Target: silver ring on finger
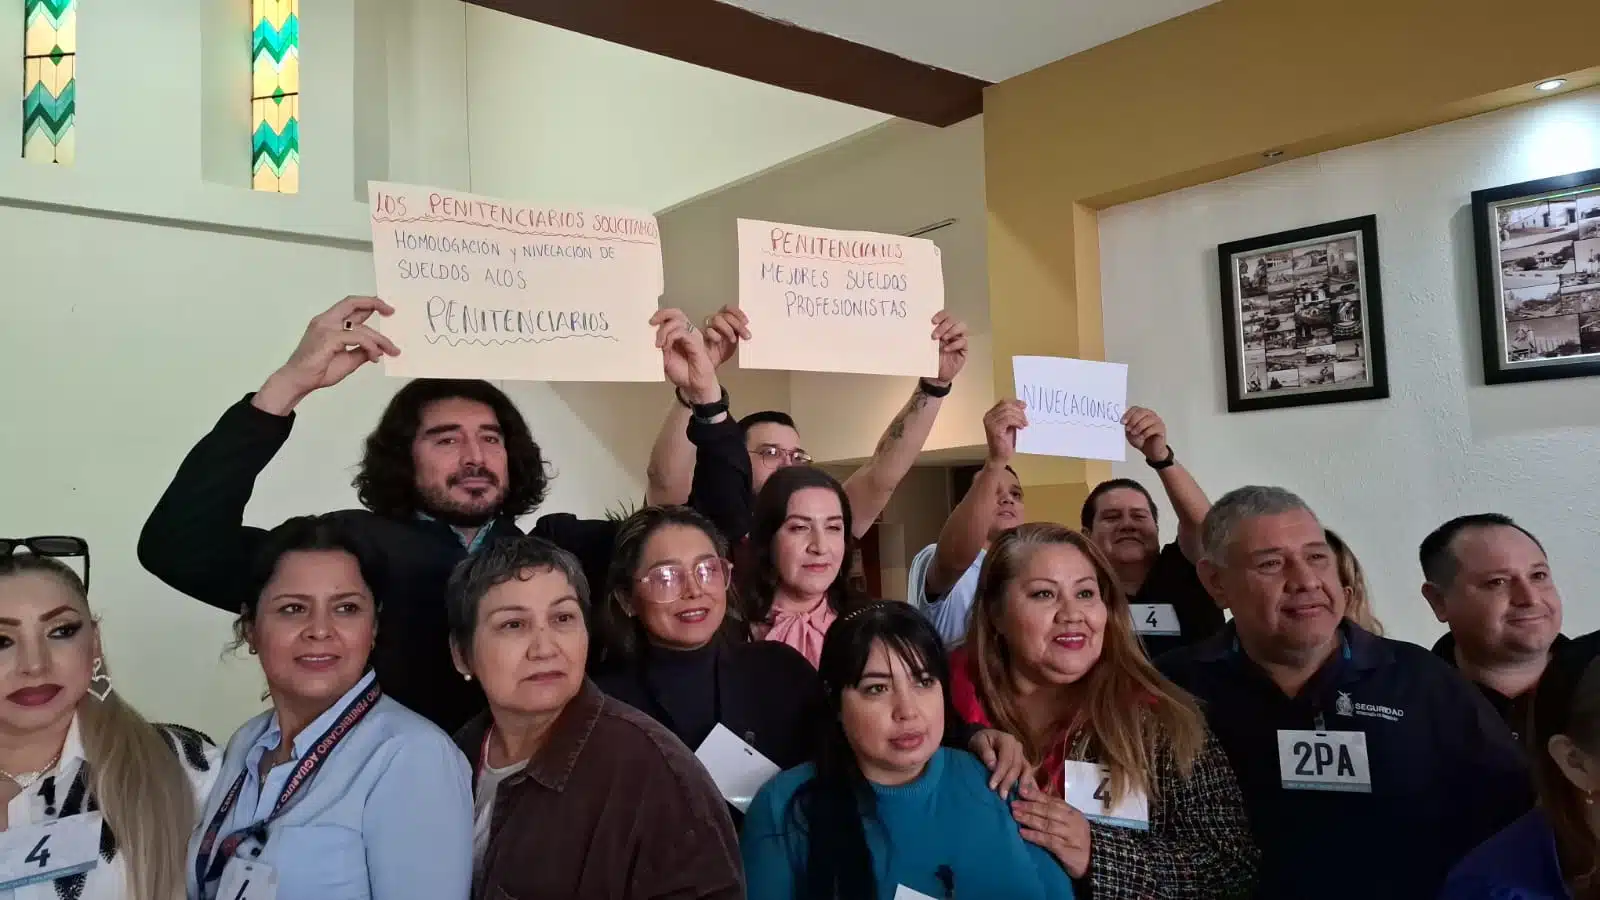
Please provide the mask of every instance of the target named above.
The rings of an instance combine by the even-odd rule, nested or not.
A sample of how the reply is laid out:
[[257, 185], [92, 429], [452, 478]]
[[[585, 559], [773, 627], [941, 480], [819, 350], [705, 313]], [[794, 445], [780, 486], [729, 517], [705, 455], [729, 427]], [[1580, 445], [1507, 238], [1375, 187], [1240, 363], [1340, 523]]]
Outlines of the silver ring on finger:
[[347, 332], [352, 331], [354, 327], [354, 321], [347, 319], [342, 322], [343, 330]]

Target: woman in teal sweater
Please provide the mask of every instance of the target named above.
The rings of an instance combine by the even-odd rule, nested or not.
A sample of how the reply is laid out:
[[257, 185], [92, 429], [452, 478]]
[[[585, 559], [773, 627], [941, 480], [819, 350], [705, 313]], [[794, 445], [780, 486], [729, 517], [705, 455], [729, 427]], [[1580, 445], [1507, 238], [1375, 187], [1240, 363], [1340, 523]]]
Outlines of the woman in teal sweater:
[[814, 761], [778, 775], [757, 794], [746, 819], [741, 842], [751, 900], [834, 898], [838, 900], [888, 900], [1004, 897], [1010, 900], [1071, 900], [1073, 893], [1069, 877], [1050, 853], [1022, 840], [1006, 800], [988, 788], [989, 775], [982, 763], [964, 751], [940, 747], [946, 721], [955, 723], [947, 662], [940, 638], [924, 617], [903, 603], [880, 603], [855, 610], [833, 624], [826, 637], [818, 668], [831, 710], [826, 737]]

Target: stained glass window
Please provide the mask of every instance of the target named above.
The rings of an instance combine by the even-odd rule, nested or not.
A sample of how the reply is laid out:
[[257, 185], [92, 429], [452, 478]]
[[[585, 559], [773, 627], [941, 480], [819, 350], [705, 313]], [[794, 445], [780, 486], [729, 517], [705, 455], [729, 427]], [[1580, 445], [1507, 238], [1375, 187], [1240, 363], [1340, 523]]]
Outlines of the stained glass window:
[[254, 127], [252, 145], [252, 185], [255, 190], [285, 193], [297, 193], [299, 173], [299, 133], [298, 110], [299, 88], [299, 0], [251, 0], [254, 24], [252, 48], [253, 83], [252, 96], [252, 120]]
[[39, 161], [62, 164], [71, 164], [75, 154], [75, 98], [76, 0], [25, 0], [23, 157]]

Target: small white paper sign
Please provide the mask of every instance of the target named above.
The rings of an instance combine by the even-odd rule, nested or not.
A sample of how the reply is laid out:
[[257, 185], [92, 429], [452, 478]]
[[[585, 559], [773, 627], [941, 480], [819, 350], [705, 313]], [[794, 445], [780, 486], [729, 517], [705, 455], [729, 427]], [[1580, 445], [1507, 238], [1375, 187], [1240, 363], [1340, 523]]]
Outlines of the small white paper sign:
[[939, 346], [932, 338], [932, 317], [945, 306], [941, 251], [931, 240], [868, 232], [841, 231], [742, 219], [737, 222], [739, 247], [739, 308], [747, 315], [752, 338], [739, 346], [740, 368], [932, 377], [938, 373]]
[[1086, 761], [1068, 760], [1065, 764], [1065, 800], [1090, 820], [1106, 825], [1141, 830], [1149, 830], [1149, 816], [1148, 797], [1140, 790], [1129, 791], [1116, 805], [1112, 805], [1110, 789], [1111, 774], [1107, 767]]
[[1141, 635], [1162, 636], [1181, 636], [1183, 632], [1173, 603], [1161, 604], [1131, 604], [1130, 609], [1136, 632]]
[[1016, 397], [1025, 403], [1029, 425], [1018, 433], [1016, 449], [1020, 453], [1118, 461], [1126, 460], [1127, 445], [1121, 420], [1126, 408], [1127, 364], [1054, 357], [1018, 356], [1013, 358]]
[[8, 892], [24, 886], [88, 871], [98, 864], [103, 818], [101, 813], [96, 812], [66, 817], [32, 826], [19, 826], [0, 832], [0, 891]]
[[746, 812], [755, 795], [766, 782], [781, 772], [777, 766], [719, 722], [696, 751], [696, 756], [710, 774], [726, 801], [742, 813]]
[[609, 209], [536, 206], [439, 189], [370, 181], [369, 192], [377, 294], [396, 309], [393, 316], [368, 319], [398, 346], [401, 356], [385, 358], [385, 373], [392, 376], [547, 381], [663, 381], [662, 360], [649, 319], [658, 309], [664, 276], [657, 220], [649, 213]]
[[893, 900], [935, 900], [935, 898], [902, 885], [898, 885]]

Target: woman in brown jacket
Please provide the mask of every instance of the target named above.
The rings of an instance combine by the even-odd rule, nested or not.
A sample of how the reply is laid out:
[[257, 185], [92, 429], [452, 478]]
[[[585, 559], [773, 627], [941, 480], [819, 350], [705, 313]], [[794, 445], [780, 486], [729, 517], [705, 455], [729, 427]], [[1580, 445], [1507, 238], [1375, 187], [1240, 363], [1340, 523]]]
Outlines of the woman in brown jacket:
[[450, 580], [446, 598], [455, 664], [464, 677], [481, 681], [490, 711], [463, 728], [456, 741], [474, 764], [475, 834], [474, 897], [486, 900], [650, 900], [654, 898], [736, 900], [744, 896], [740, 851], [731, 819], [714, 783], [689, 750], [672, 733], [646, 715], [605, 696], [584, 676], [588, 644], [589, 587], [577, 559], [540, 538], [526, 537], [493, 544], [459, 565]]

